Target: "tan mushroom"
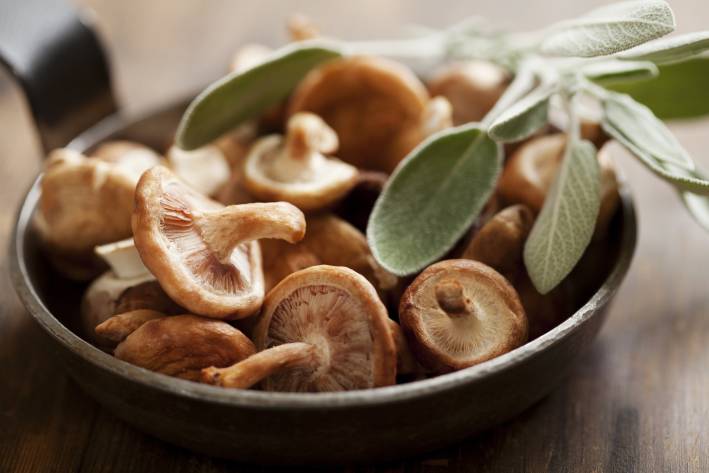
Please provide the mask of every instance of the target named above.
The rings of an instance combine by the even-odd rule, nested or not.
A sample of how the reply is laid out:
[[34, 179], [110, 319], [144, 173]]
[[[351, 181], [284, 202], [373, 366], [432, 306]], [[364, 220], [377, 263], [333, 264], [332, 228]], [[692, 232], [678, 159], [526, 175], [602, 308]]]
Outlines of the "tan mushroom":
[[527, 338], [527, 319], [516, 291], [503, 276], [482, 263], [463, 259], [441, 261], [424, 270], [405, 291], [400, 304], [400, 322], [412, 350], [421, 364], [437, 373], [454, 371], [480, 363], [505, 353], [523, 344]]
[[285, 202], [237, 205], [226, 207], [199, 194], [181, 182], [169, 171], [162, 167], [155, 167], [143, 175], [136, 189], [133, 229], [135, 243], [142, 260], [173, 300], [194, 313], [215, 318], [242, 318], [251, 315], [260, 307], [264, 293], [260, 249], [256, 240], [263, 238], [277, 238], [296, 243], [305, 234], [305, 221], [302, 211]]
[[[116, 332], [116, 338], [125, 336], [113, 353], [117, 358], [137, 366], [167, 375], [190, 380], [198, 380], [202, 369], [211, 366], [226, 367], [245, 359], [255, 352], [254, 344], [241, 332], [225, 322], [191, 315], [179, 315], [167, 317], [155, 317], [139, 325], [137, 329], [126, 336], [126, 330]], [[101, 327], [105, 330], [111, 319]]]
[[264, 274], [267, 282], [267, 291], [287, 275], [303, 268], [320, 264], [348, 267], [362, 275], [373, 285], [384, 300], [388, 292], [397, 286], [398, 278], [381, 267], [376, 261], [369, 248], [365, 235], [345, 221], [331, 214], [309, 217], [307, 223], [308, 230], [303, 240], [295, 245], [285, 245], [278, 242], [262, 241]]
[[448, 99], [452, 106], [453, 114], [453, 123], [457, 125], [470, 122], [480, 121], [492, 108], [504, 92], [511, 79], [510, 73], [505, 69], [490, 62], [479, 60], [450, 64], [435, 73], [427, 85], [432, 96], [440, 95]]
[[394, 384], [396, 372], [396, 351], [386, 312], [373, 287], [362, 276], [347, 268], [328, 266], [316, 266], [291, 274], [267, 295], [255, 333], [255, 343], [260, 352], [245, 361], [224, 369], [210, 368], [204, 370], [202, 381], [230, 388], [248, 388], [260, 382], [263, 389], [273, 391], [317, 392], [363, 389]]
[[290, 38], [293, 41], [301, 41], [313, 39], [320, 37], [320, 31], [312, 20], [304, 14], [296, 13], [288, 18], [287, 27]]
[[121, 312], [107, 319], [95, 327], [95, 331], [97, 336], [103, 339], [108, 340], [116, 344], [122, 342], [125, 338], [136, 330], [142, 325], [148, 321], [166, 317], [164, 313], [158, 311], [146, 309], [138, 309], [125, 312]]
[[[498, 192], [505, 201], [510, 204], [518, 203], [526, 205], [537, 214], [543, 206], [544, 201], [558, 171], [566, 143], [566, 134], [553, 134], [532, 139], [520, 147], [511, 157], [506, 164], [498, 186]], [[615, 212], [619, 201], [618, 184], [614, 163], [610, 157], [607, 144], [597, 154], [601, 168], [601, 206], [596, 226], [596, 236], [602, 236]]]
[[131, 236], [130, 217], [133, 205], [133, 195], [136, 183], [143, 171], [159, 162], [157, 155], [146, 153], [129, 153], [113, 156], [109, 160], [101, 158], [90, 158], [69, 149], [59, 149], [52, 152], [46, 162], [41, 184], [41, 195], [34, 223], [51, 260], [58, 271], [72, 279], [89, 280], [106, 268], [93, 252], [95, 246], [127, 238]]
[[304, 211], [314, 211], [330, 206], [340, 199], [355, 185], [357, 177], [357, 168], [334, 158], [327, 157], [324, 153], [332, 153], [337, 149], [338, 143], [337, 134], [318, 116], [308, 113], [298, 113], [289, 118], [286, 139], [277, 135], [269, 136], [261, 139], [254, 145], [244, 164], [244, 185], [249, 192], [260, 200], [269, 201], [288, 201]]
[[370, 57], [350, 57], [328, 63], [310, 72], [293, 93], [289, 107], [289, 116], [305, 111], [312, 112], [322, 117], [325, 122], [335, 130], [340, 142], [339, 158], [358, 167], [390, 173], [398, 163], [426, 133], [429, 97], [424, 86], [412, 71], [400, 64], [386, 59]]
[[524, 270], [522, 256], [525, 242], [534, 222], [534, 214], [526, 206], [517, 204], [506, 208], [497, 213], [484, 224], [474, 235], [462, 254], [462, 258], [479, 261], [489, 266], [506, 277], [509, 281], [514, 281], [516, 275]]
[[151, 167], [162, 163], [163, 158], [151, 148], [136, 142], [125, 140], [114, 140], [99, 144], [89, 155], [107, 162], [113, 163], [122, 167], [124, 171], [133, 176], [136, 182], [144, 171]]
[[395, 345], [397, 354], [397, 376], [419, 375], [424, 374], [424, 370], [418, 362], [411, 351], [407, 340], [399, 324], [392, 319], [388, 319], [390, 328]]
[[167, 155], [168, 166], [184, 182], [202, 194], [209, 196], [213, 196], [228, 182], [231, 172], [229, 161], [220, 147], [213, 143], [191, 151], [186, 151], [174, 145], [168, 150]]

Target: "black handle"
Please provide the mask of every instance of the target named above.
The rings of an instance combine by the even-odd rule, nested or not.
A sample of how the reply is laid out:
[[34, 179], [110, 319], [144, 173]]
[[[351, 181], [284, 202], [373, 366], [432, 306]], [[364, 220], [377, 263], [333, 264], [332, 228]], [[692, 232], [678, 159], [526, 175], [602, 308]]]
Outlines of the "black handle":
[[82, 22], [76, 10], [63, 0], [0, 0], [0, 62], [5, 64], [23, 89], [28, 101], [45, 151], [65, 145], [80, 132], [117, 110], [111, 87], [109, 68], [101, 46], [93, 31]]

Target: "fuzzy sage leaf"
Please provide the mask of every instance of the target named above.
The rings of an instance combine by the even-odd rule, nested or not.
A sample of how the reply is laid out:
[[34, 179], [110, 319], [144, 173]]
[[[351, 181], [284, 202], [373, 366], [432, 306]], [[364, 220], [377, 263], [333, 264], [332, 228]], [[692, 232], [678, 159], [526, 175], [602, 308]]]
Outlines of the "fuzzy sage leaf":
[[548, 121], [549, 100], [557, 88], [553, 86], [543, 86], [536, 89], [503, 112], [494, 121], [490, 127], [489, 132], [490, 136], [497, 141], [504, 142], [513, 142], [522, 140], [530, 136], [543, 127]]
[[607, 86], [619, 83], [637, 81], [650, 79], [657, 76], [659, 73], [658, 67], [651, 62], [643, 61], [629, 61], [610, 60], [601, 62], [589, 64], [581, 68], [581, 73], [589, 79], [603, 86]]
[[700, 195], [693, 194], [688, 192], [681, 192], [680, 196], [685, 206], [696, 222], [707, 231], [709, 231], [709, 197]]
[[411, 152], [395, 171], [375, 205], [368, 224], [367, 237], [375, 257], [384, 268], [398, 275], [408, 275], [416, 272], [443, 256], [466, 231], [493, 192], [502, 165], [502, 151], [500, 146], [490, 139], [479, 124], [469, 124], [440, 132], [430, 137]]
[[531, 280], [539, 293], [546, 294], [559, 284], [575, 266], [591, 240], [600, 206], [600, 168], [596, 155], [596, 148], [588, 141], [576, 141], [570, 138], [566, 148], [562, 164], [524, 248], [524, 262]]
[[243, 72], [232, 73], [212, 84], [194, 99], [183, 116], [176, 135], [176, 142], [182, 149], [191, 150], [207, 144], [246, 120], [257, 116], [287, 97], [306, 74], [317, 65], [341, 56], [337, 49], [317, 43], [304, 42], [285, 47], [275, 52], [264, 62]]
[[551, 27], [541, 44], [541, 51], [547, 54], [559, 56], [590, 57], [612, 54], [629, 49], [672, 32], [675, 26], [673, 13], [668, 4], [661, 0], [637, 0], [613, 4], [596, 9], [577, 19], [559, 23]]
[[703, 31], [701, 32], [695, 32], [668, 38], [661, 39], [644, 44], [622, 53], [617, 56], [619, 59], [626, 60], [637, 61], [636, 60], [649, 61], [660, 64], [676, 62], [691, 58], [709, 50], [709, 31]]

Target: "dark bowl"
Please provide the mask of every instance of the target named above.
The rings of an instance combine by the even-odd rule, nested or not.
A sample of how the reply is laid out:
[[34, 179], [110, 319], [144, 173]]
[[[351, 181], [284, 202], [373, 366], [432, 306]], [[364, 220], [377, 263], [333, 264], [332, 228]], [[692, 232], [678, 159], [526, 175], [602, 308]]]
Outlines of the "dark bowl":
[[[12, 279], [23, 304], [51, 338], [71, 377], [100, 403], [132, 425], [169, 442], [213, 455], [257, 463], [284, 464], [316, 464], [372, 461], [412, 455], [447, 445], [513, 417], [536, 402], [557, 386], [597, 334], [605, 318], [611, 299], [627, 272], [636, 244], [636, 221], [631, 197], [625, 187], [621, 188], [622, 203], [612, 223], [603, 258], [588, 254], [569, 280], [587, 280], [576, 296], [575, 312], [546, 334], [507, 354], [468, 369], [425, 380], [390, 387], [343, 393], [303, 394], [229, 390], [168, 377], [120, 361], [92, 346], [79, 336], [78, 307], [83, 286], [65, 280], [55, 274], [41, 252], [31, 222], [39, 196], [38, 179], [30, 189], [19, 212], [10, 253]], [[69, 146], [81, 152], [108, 138], [129, 138], [161, 149], [172, 135], [184, 103], [139, 120], [127, 122], [116, 116], [103, 121], [73, 140]]]

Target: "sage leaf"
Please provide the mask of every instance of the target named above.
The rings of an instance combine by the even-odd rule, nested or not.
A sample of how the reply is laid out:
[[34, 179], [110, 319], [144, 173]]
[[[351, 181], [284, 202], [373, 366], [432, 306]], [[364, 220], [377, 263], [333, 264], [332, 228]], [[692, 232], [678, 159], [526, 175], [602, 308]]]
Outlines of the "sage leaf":
[[622, 53], [617, 56], [619, 59], [635, 61], [637, 60], [650, 61], [660, 64], [670, 63], [685, 60], [701, 54], [706, 51], [709, 51], [709, 31], [704, 31], [700, 32], [695, 32], [668, 38], [661, 39], [644, 44]]
[[375, 205], [368, 223], [367, 236], [374, 256], [381, 265], [392, 273], [403, 276], [415, 273], [445, 255], [468, 229], [494, 190], [502, 165], [502, 151], [500, 146], [491, 140], [479, 124], [472, 123], [442, 131], [428, 138], [410, 153], [394, 172]]
[[698, 57], [686, 61], [660, 65], [658, 76], [645, 81], [629, 83], [618, 83], [607, 87], [617, 92], [621, 92], [631, 96], [637, 101], [649, 107], [656, 116], [661, 119], [673, 119], [696, 118], [709, 114], [709, 89], [707, 79], [709, 75], [709, 57]]
[[341, 56], [340, 52], [333, 47], [317, 42], [303, 42], [287, 46], [275, 52], [264, 62], [247, 70], [230, 74], [210, 85], [191, 102], [183, 116], [178, 128], [176, 139], [177, 145], [186, 150], [192, 150], [207, 144], [246, 120], [257, 116], [286, 98], [295, 87], [310, 70], [318, 65]]
[[493, 122], [489, 129], [489, 134], [494, 140], [502, 142], [513, 142], [522, 140], [530, 136], [543, 127], [548, 121], [549, 101], [557, 87], [549, 86], [543, 86], [536, 89], [501, 113]]
[[626, 50], [665, 35], [673, 31], [675, 27], [674, 15], [668, 4], [661, 0], [637, 0], [613, 4], [596, 9], [577, 19], [559, 23], [551, 27], [549, 32], [542, 41], [541, 48], [543, 53], [559, 56], [591, 57], [611, 54]]
[[538, 291], [542, 294], [546, 294], [559, 284], [571, 271], [582, 256], [592, 237], [600, 205], [600, 168], [596, 155], [596, 149], [590, 142], [583, 140], [577, 141], [569, 139], [562, 164], [525, 245], [524, 252], [524, 262], [531, 280]]
[[606, 86], [618, 83], [645, 80], [655, 77], [659, 74], [659, 69], [654, 63], [645, 61], [629, 61], [609, 60], [601, 62], [589, 64], [581, 68], [582, 74], [593, 81], [601, 85]]
[[696, 222], [707, 231], [709, 231], [709, 197], [694, 194], [687, 192], [681, 192], [680, 196], [685, 206]]

